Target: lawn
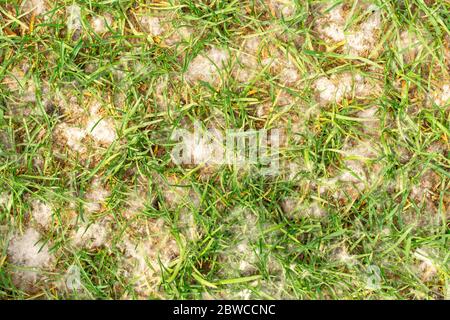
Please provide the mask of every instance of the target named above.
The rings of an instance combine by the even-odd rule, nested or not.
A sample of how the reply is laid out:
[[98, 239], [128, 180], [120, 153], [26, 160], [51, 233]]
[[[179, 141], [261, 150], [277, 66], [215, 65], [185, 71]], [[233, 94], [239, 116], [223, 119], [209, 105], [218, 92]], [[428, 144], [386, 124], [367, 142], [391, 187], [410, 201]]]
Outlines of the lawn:
[[[156, 0], [152, 1], [104, 0], [94, 1], [0, 0], [0, 299], [450, 299], [450, 159], [450, 1], [444, 0], [317, 1], [313, 0]], [[246, 137], [234, 146], [235, 137]]]

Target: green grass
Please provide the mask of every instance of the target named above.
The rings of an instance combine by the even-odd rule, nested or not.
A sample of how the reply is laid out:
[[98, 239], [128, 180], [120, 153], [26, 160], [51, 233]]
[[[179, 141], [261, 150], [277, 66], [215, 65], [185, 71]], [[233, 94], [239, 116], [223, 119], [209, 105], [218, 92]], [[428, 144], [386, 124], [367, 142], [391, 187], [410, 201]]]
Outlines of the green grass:
[[[432, 93], [449, 83], [450, 6], [447, 0], [373, 1], [381, 9], [382, 28], [375, 47], [366, 56], [347, 55], [341, 44], [326, 43], [314, 27], [321, 3], [331, 8], [345, 2], [352, 14], [345, 24], [348, 31], [368, 16], [358, 1], [295, 1], [295, 11], [290, 17], [274, 16], [269, 1], [154, 1], [52, 1], [45, 14], [35, 18], [21, 11], [21, 1], [0, 1], [0, 193], [6, 199], [0, 206], [0, 299], [99, 299], [176, 298], [180, 299], [223, 298], [304, 299], [449, 299], [449, 129], [449, 101], [433, 102]], [[299, 165], [291, 177], [286, 173], [271, 177], [222, 165], [207, 172], [196, 166], [176, 166], [170, 159], [170, 134], [177, 128], [188, 128], [194, 120], [222, 129], [260, 129], [287, 128], [289, 142], [280, 149], [282, 159]], [[229, 61], [220, 72], [220, 84], [185, 81], [185, 73], [197, 55], [213, 46], [224, 49], [232, 56], [242, 49], [242, 40], [251, 35], [263, 38], [256, 62], [272, 54], [285, 66], [288, 54], [300, 78], [293, 84], [286, 84], [275, 66], [260, 67], [249, 82], [241, 82], [233, 74], [233, 63]], [[101, 116], [116, 123], [116, 139], [111, 145], [101, 146], [88, 137], [82, 142], [86, 152], [76, 153], [55, 136], [60, 123], [81, 127], [86, 120], [72, 108], [77, 105], [87, 114], [94, 96], [102, 104]], [[55, 258], [51, 266], [39, 271], [38, 281], [23, 287], [15, 279], [20, 273], [8, 250], [13, 235], [21, 234], [31, 227], [37, 230]], [[129, 238], [136, 242], [171, 237], [179, 252], [165, 264], [168, 247], [156, 248], [157, 254], [146, 259], [147, 264], [154, 267], [159, 282], [139, 291], [129, 271], [134, 260], [127, 256], [124, 242]], [[335, 103], [320, 105], [314, 85], [317, 78], [345, 73], [360, 74], [381, 90], [363, 98], [353, 94]], [[342, 150], [352, 142], [372, 143], [379, 151], [374, 158], [359, 160], [367, 174], [376, 176], [361, 183], [330, 182], [349, 166]], [[105, 219], [109, 220], [107, 240], [99, 247], [76, 246], [72, 241], [76, 225], [99, 223]], [[136, 16], [150, 9], [169, 20], [169, 32], [153, 37], [142, 30]], [[85, 207], [93, 178], [98, 176], [109, 193], [98, 212], [89, 215]], [[51, 226], [40, 227], [31, 215], [33, 198], [49, 204], [53, 210]], [[420, 49], [412, 60], [398, 48], [397, 41], [404, 29], [416, 34]], [[74, 34], [66, 28], [66, 6], [76, 4], [81, 7], [82, 31]], [[70, 292], [62, 286], [69, 266], [79, 267], [82, 289]], [[89, 21], [92, 14], [110, 15], [113, 22], [105, 34], [96, 34]], [[377, 105], [376, 118], [379, 124], [374, 134], [357, 113]], [[183, 26], [192, 29], [192, 36], [167, 46], [164, 39]], [[374, 265], [380, 270], [379, 289], [367, 289], [367, 269]], [[428, 279], [417, 256], [421, 250], [427, 253], [434, 269]], [[302, 209], [289, 215], [281, 206], [286, 196], [297, 201]], [[324, 212], [321, 217], [307, 216], [303, 212], [318, 203]], [[27, 66], [16, 89], [9, 85], [22, 67]], [[144, 205], [137, 210], [128, 209], [135, 193]], [[152, 231], [157, 220], [165, 223], [161, 234]], [[31, 82], [35, 87], [35, 99], [26, 99]], [[168, 190], [181, 196], [181, 201], [169, 201]], [[258, 116], [257, 107], [263, 105], [268, 108], [263, 117]], [[281, 94], [290, 94], [290, 100], [281, 106]], [[424, 192], [422, 199], [415, 195], [418, 190]], [[299, 123], [301, 130], [290, 130]]]

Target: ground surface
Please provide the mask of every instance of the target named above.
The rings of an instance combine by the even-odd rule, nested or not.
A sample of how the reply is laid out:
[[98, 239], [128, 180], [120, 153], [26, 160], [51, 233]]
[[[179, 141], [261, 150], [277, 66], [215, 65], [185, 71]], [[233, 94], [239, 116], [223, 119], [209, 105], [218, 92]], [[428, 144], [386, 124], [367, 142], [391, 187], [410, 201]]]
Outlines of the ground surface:
[[[0, 299], [37, 298], [55, 299], [62, 298], [139, 299], [157, 298], [304, 299], [450, 299], [449, 266], [449, 193], [450, 3], [444, 0], [372, 1], [316, 1], [284, 0], [224, 1], [92, 1], [0, 0]], [[237, 167], [207, 163], [200, 143], [185, 136], [200, 165], [176, 165], [171, 156], [171, 133], [177, 129], [191, 129], [195, 121], [220, 133], [228, 129], [282, 129], [280, 170], [274, 175], [263, 175], [253, 167]]]

